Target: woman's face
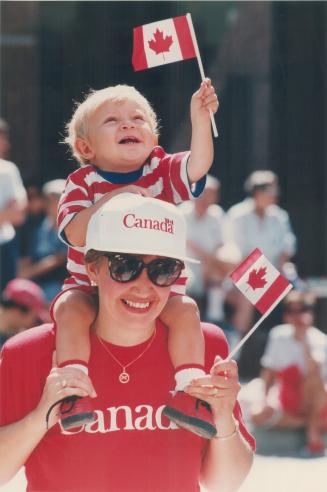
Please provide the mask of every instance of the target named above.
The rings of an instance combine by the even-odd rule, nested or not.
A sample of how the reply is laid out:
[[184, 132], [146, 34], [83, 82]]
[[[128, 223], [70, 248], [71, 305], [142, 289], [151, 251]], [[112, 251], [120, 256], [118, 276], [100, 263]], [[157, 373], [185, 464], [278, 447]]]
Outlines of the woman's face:
[[313, 308], [307, 306], [301, 302], [294, 302], [290, 305], [289, 305], [287, 310], [285, 311], [284, 318], [286, 322], [292, 324], [296, 329], [305, 330], [313, 324], [314, 320], [314, 313]]
[[[129, 282], [123, 283], [118, 282], [112, 279], [109, 272], [109, 263], [108, 258], [102, 257], [96, 264], [94, 263], [87, 266], [90, 277], [98, 286], [99, 292], [99, 316], [104, 315], [110, 324], [126, 329], [146, 328], [154, 323], [152, 322], [159, 316], [167, 301], [170, 293], [171, 287], [159, 287], [152, 283], [147, 274], [147, 270], [144, 268], [139, 277]], [[155, 256], [140, 256], [145, 264], [159, 257]]]

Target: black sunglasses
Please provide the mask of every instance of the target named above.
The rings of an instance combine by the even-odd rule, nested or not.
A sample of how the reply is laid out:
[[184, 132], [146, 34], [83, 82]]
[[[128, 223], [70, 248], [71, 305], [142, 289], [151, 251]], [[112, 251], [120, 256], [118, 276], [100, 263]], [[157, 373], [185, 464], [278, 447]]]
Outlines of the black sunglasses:
[[310, 304], [305, 304], [297, 308], [291, 308], [293, 307], [286, 308], [286, 312], [289, 314], [299, 314], [307, 312], [314, 312], [314, 306]]
[[135, 255], [114, 253], [106, 255], [109, 260], [109, 272], [112, 279], [121, 283], [126, 283], [134, 280], [139, 277], [144, 268], [146, 269], [149, 278], [155, 286], [166, 287], [170, 286], [179, 278], [184, 267], [184, 264], [181, 260], [169, 258], [160, 258], [153, 260], [148, 263], [144, 263], [139, 257]]

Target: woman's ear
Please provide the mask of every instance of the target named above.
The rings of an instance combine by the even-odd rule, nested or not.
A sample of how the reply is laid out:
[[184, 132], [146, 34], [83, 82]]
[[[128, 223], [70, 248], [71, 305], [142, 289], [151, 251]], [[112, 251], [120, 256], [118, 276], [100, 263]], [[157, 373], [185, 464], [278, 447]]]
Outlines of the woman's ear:
[[91, 262], [89, 263], [85, 263], [86, 270], [91, 282], [91, 285], [95, 286], [97, 283], [98, 266], [97, 262]]
[[75, 149], [77, 152], [79, 154], [86, 160], [88, 161], [94, 158], [94, 152], [92, 148], [90, 143], [85, 139], [81, 138], [77, 138], [75, 144]]

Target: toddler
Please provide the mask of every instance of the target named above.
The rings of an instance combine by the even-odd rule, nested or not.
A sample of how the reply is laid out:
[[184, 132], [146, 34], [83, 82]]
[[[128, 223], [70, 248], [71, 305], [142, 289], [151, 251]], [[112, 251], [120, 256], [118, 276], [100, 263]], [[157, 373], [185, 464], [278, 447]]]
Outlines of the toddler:
[[[147, 99], [132, 86], [118, 85], [89, 93], [83, 102], [77, 105], [69, 123], [65, 140], [81, 167], [69, 176], [58, 209], [58, 224], [60, 237], [68, 244], [68, 261], [67, 266], [70, 276], [65, 282], [63, 289], [53, 302], [51, 312], [56, 324], [56, 346], [57, 362], [60, 367], [70, 365], [88, 373], [88, 361], [90, 353], [89, 332], [97, 313], [97, 288], [91, 285], [84, 266], [84, 246], [88, 222], [93, 213], [105, 202], [118, 193], [132, 192], [161, 199], [176, 204], [196, 197], [202, 192], [205, 182], [205, 176], [213, 161], [213, 145], [211, 131], [210, 110], [214, 113], [218, 110], [218, 100], [210, 79], [205, 79], [191, 98], [190, 110], [192, 130], [190, 151], [168, 155], [158, 144], [158, 132], [157, 117]], [[210, 408], [182, 391], [193, 379], [204, 376], [204, 345], [196, 302], [185, 295], [186, 277], [180, 277], [173, 286], [170, 298], [161, 316], [161, 320], [169, 329], [168, 342], [171, 359], [175, 369], [176, 388], [164, 411], [167, 416], [179, 425], [208, 438], [217, 433], [211, 417]], [[60, 406], [62, 426], [66, 429], [95, 420], [91, 398], [78, 399], [74, 397], [64, 401]]]

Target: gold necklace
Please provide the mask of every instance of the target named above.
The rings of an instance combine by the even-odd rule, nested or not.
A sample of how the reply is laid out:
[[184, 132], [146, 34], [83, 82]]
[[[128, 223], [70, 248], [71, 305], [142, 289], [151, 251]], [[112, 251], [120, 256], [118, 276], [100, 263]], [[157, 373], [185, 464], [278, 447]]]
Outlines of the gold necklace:
[[123, 365], [111, 352], [100, 337], [99, 337], [97, 333], [96, 336], [100, 343], [103, 347], [105, 350], [118, 365], [122, 368], [122, 371], [119, 375], [119, 379], [118, 377], [120, 383], [125, 384], [129, 382], [130, 380], [130, 376], [126, 369], [135, 362], [142, 357], [151, 346], [153, 342], [156, 335], [156, 328], [155, 328], [154, 332], [149, 342], [143, 351], [134, 359], [128, 363]]

